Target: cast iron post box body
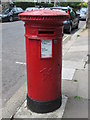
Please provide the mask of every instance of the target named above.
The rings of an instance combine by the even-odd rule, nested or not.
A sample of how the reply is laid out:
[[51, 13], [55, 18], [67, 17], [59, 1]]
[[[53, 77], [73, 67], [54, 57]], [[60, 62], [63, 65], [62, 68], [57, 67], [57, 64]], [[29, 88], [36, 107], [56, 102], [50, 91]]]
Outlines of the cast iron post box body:
[[64, 13], [64, 12], [48, 10], [36, 10], [38, 11], [33, 11], [25, 12], [21, 14], [19, 14], [19, 19], [25, 21], [25, 28], [26, 48], [26, 53], [27, 73], [27, 88], [28, 92], [27, 97], [27, 104], [29, 108], [30, 109], [35, 112], [39, 113], [43, 113], [50, 112], [59, 108], [62, 102], [61, 87], [61, 79], [62, 59], [62, 47], [63, 25], [63, 21], [67, 19], [68, 18], [68, 14]]

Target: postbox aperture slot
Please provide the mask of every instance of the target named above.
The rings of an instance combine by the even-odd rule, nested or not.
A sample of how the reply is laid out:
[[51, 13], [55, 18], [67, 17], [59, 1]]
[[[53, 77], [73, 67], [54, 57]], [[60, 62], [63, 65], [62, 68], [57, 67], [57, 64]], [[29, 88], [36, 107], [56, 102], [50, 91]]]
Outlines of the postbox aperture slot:
[[44, 35], [42, 34], [47, 35], [53, 35], [54, 33], [54, 31], [38, 31], [39, 36], [40, 35]]

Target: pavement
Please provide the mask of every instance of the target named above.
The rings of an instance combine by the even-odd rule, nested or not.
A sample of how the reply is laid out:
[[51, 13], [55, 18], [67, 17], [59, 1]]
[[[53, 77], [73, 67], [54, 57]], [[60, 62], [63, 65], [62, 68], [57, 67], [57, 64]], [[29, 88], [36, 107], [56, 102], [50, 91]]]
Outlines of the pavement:
[[48, 113], [42, 113], [44, 114], [37, 113], [30, 111], [27, 107], [27, 100], [25, 100], [25, 101], [20, 108], [16, 113], [14, 116], [15, 120], [17, 118], [62, 118], [65, 108], [67, 101], [67, 97], [66, 96], [62, 96], [62, 104], [60, 108], [52, 112]]
[[88, 63], [87, 65], [88, 61], [87, 62], [88, 58], [88, 30], [85, 30], [79, 34], [76, 35], [76, 40], [74, 36], [69, 40], [67, 44], [63, 45], [63, 62], [62, 60], [63, 71], [62, 76], [63, 76], [62, 80], [63, 88], [63, 93], [70, 97], [71, 96], [79, 96], [83, 97], [87, 99], [88, 97]]
[[[88, 58], [88, 30], [84, 29], [80, 31], [73, 36], [71, 38], [66, 44], [63, 44], [63, 54], [62, 77], [62, 93], [64, 96], [63, 103], [61, 107], [61, 108], [56, 111], [52, 113], [44, 114], [38, 114], [34, 113], [27, 109], [26, 105], [25, 107], [26, 101], [24, 102], [20, 108], [19, 108], [14, 116], [14, 118], [88, 118], [88, 98], [89, 100], [88, 95], [88, 74], [90, 70], [88, 68], [88, 63], [89, 65]], [[64, 100], [65, 98], [66, 102]], [[68, 101], [67, 99], [68, 97]], [[67, 105], [66, 103], [67, 101]]]
[[88, 68], [89, 63], [88, 60], [89, 60], [88, 55], [88, 45], [90, 45], [88, 42], [88, 30], [82, 30], [82, 32], [78, 34], [77, 35], [75, 40], [74, 36], [67, 44], [63, 45], [64, 50], [63, 55], [63, 67], [64, 71], [63, 72], [62, 89], [62, 93], [67, 96], [68, 96], [68, 99], [66, 107], [64, 113], [63, 118], [88, 118], [88, 102], [90, 102], [88, 92], [88, 75], [90, 71]]

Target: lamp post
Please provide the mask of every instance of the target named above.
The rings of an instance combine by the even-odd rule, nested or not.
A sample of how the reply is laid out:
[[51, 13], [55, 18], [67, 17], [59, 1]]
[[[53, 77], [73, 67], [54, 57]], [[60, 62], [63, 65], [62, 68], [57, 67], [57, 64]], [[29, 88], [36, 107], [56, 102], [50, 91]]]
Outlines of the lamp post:
[[83, 6], [83, 0], [81, 3], [81, 9]]

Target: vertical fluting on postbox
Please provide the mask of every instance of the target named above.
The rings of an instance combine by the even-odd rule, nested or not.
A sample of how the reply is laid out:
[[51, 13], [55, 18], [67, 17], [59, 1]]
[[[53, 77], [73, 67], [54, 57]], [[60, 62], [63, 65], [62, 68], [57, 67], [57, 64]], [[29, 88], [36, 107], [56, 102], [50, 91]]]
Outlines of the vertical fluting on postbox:
[[27, 104], [29, 109], [35, 112], [40, 113], [45, 113], [53, 111], [60, 107], [62, 102], [61, 84], [61, 80], [62, 60], [62, 45], [63, 29], [62, 31], [63, 21], [66, 21], [64, 20], [68, 19], [68, 14], [63, 12], [56, 11], [50, 10], [35, 10], [37, 11], [33, 11], [25, 12], [21, 14], [19, 14], [19, 19], [23, 20], [25, 23], [25, 28], [26, 48], [26, 53], [27, 73]]

